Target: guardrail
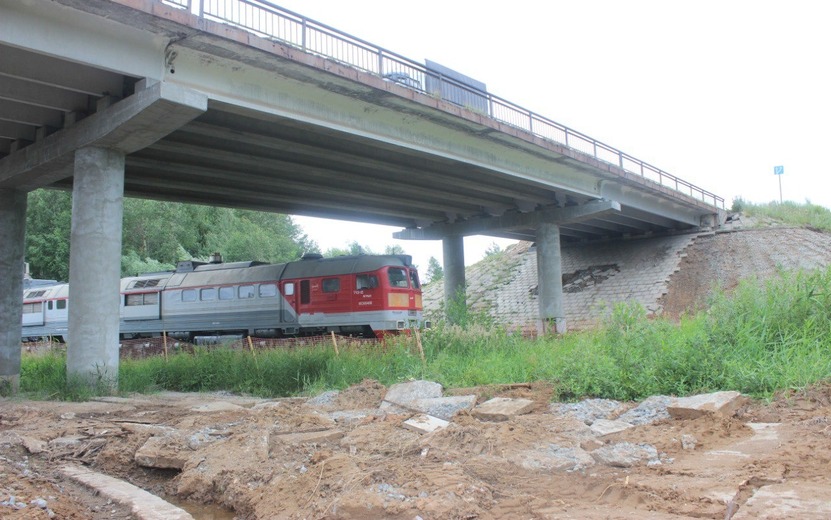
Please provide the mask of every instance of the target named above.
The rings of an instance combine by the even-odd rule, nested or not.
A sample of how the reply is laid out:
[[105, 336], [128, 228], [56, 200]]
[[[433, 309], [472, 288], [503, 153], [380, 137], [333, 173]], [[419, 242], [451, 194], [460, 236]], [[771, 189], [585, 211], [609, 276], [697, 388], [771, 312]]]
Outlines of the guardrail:
[[654, 182], [721, 209], [725, 209], [724, 199], [714, 194], [584, 134], [494, 95], [428, 70], [424, 65], [263, 0], [162, 0], [166, 3], [186, 9], [203, 18], [233, 25], [250, 31], [264, 38], [272, 39], [376, 75], [432, 96], [436, 96], [556, 143], [561, 144]]

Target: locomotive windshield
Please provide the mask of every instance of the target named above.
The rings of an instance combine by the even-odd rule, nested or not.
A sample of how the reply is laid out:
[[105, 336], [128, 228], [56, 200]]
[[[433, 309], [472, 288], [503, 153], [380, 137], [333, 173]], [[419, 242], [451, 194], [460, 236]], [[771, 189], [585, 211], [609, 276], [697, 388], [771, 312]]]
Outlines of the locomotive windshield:
[[415, 289], [420, 289], [420, 285], [418, 277], [417, 271], [411, 268], [410, 273], [410, 278], [411, 286]]
[[408, 279], [406, 271], [404, 268], [390, 267], [388, 273], [389, 283], [391, 287], [402, 288], [408, 288]]

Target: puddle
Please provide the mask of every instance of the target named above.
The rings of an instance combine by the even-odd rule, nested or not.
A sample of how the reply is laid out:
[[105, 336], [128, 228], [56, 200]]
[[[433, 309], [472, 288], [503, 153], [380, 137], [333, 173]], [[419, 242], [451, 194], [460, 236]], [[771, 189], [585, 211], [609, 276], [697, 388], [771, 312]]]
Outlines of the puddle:
[[235, 516], [234, 512], [221, 506], [214, 504], [203, 504], [185, 501], [172, 497], [162, 497], [167, 501], [183, 509], [192, 515], [195, 520], [234, 520]]

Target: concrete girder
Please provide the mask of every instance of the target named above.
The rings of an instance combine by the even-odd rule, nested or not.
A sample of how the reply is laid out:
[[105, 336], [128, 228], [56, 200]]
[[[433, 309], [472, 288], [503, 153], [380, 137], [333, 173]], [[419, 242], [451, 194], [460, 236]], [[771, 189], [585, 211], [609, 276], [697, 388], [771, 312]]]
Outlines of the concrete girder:
[[[323, 166], [330, 165], [339, 169], [350, 167], [356, 172], [374, 171], [406, 178], [408, 183], [418, 183], [436, 190], [458, 190], [464, 179], [458, 175], [460, 171], [473, 168], [463, 163], [429, 156], [405, 149], [390, 150], [381, 143], [368, 144], [351, 141], [342, 145], [343, 151], [332, 150], [332, 139], [327, 137], [325, 154], [321, 154], [321, 147], [305, 143], [319, 141], [321, 136], [310, 136], [306, 142], [297, 137], [301, 134], [295, 127], [284, 133], [277, 131], [281, 126], [273, 123], [265, 129], [250, 125], [246, 127], [263, 133], [242, 129], [229, 130], [216, 125], [215, 114], [211, 112], [170, 137], [178, 142], [193, 142], [182, 138], [184, 133], [214, 138], [225, 146], [247, 151], [257, 155], [264, 153], [300, 162], [307, 161]], [[541, 186], [529, 186], [513, 182], [502, 182], [490, 180], [494, 182], [477, 182], [477, 191], [500, 200], [511, 198], [532, 201], [536, 204], [550, 204], [550, 200], [541, 195]], [[449, 169], [457, 174], [451, 177], [442, 171]], [[477, 171], [475, 175], [479, 177], [485, 173]], [[262, 152], [257, 151], [257, 147], [262, 148]], [[206, 120], [213, 121], [209, 125]], [[418, 167], [410, 166], [418, 163]]]
[[176, 85], [157, 83], [90, 116], [70, 127], [59, 131], [17, 152], [0, 159], [0, 186], [17, 187], [29, 190], [45, 186], [72, 175], [74, 152], [79, 149], [91, 146], [113, 149], [127, 154], [148, 146], [196, 117], [207, 109], [207, 97], [203, 94]]
[[[204, 199], [208, 204], [212, 200], [215, 204], [231, 207], [259, 207], [268, 211], [295, 214], [307, 214], [311, 216], [320, 216], [314, 209], [316, 204], [278, 191], [253, 193], [249, 190], [236, 188], [230, 185], [217, 188], [214, 193], [209, 194], [197, 183], [187, 180], [172, 180], [166, 177], [153, 179], [147, 176], [127, 180], [126, 187], [128, 192], [154, 193], [164, 191], [169, 194], [175, 194], [177, 198], [186, 198], [192, 200]], [[385, 206], [379, 206], [374, 198], [367, 196], [362, 199], [365, 205], [372, 203], [372, 211], [379, 214], [413, 222], [424, 215], [420, 213], [413, 213], [402, 209], [398, 203], [392, 202]], [[335, 199], [317, 203], [321, 209], [354, 211], [355, 204], [360, 204], [359, 200], [352, 198], [349, 202]], [[350, 218], [345, 220], [355, 220]]]
[[7, 121], [29, 125], [38, 126], [46, 126], [59, 127], [63, 125], [63, 121], [62, 112], [41, 107], [33, 106], [29, 106], [23, 103], [0, 98], [0, 119]]
[[5, 77], [0, 83], [0, 98], [12, 100], [38, 107], [66, 112], [76, 111], [81, 112], [88, 110], [89, 106], [89, 96], [84, 94], [17, 78]]
[[[481, 212], [481, 201], [470, 197], [460, 200], [452, 194], [442, 193], [422, 193], [413, 189], [406, 200], [394, 194], [402, 186], [398, 181], [379, 179], [368, 179], [364, 176], [345, 172], [333, 172], [320, 168], [295, 164], [283, 161], [262, 158], [225, 151], [192, 148], [192, 160], [187, 162], [176, 160], [182, 150], [172, 143], [155, 145], [129, 158], [127, 164], [128, 177], [134, 168], [168, 173], [180, 176], [204, 177], [218, 183], [229, 180], [235, 187], [247, 184], [278, 189], [282, 193], [307, 197], [309, 192], [313, 191], [315, 199], [329, 198], [340, 201], [348, 200], [354, 195], [365, 197], [369, 195], [380, 202], [386, 200], [404, 207], [409, 206], [431, 212], [441, 213], [450, 204], [463, 208], [468, 214]], [[154, 150], [166, 149], [166, 154], [156, 154], [157, 159], [146, 158], [154, 155]], [[190, 164], [194, 160], [202, 164]]]
[[[663, 226], [660, 222], [669, 222], [674, 221], [698, 227], [702, 216], [709, 212], [697, 207], [697, 214], [693, 213], [676, 200], [658, 198], [644, 190], [638, 190], [613, 182], [601, 181], [600, 186], [600, 197], [618, 201], [628, 210], [625, 214], [634, 216], [638, 215], [661, 214], [661, 218], [654, 222], [649, 220], [644, 221]], [[716, 213], [715, 207], [708, 213]], [[672, 224], [666, 227], [674, 227]]]
[[4, 46], [0, 55], [0, 71], [8, 71], [2, 75], [85, 94], [94, 96], [111, 95], [119, 98], [124, 97], [124, 80], [122, 75], [106, 71], [93, 67], [66, 61], [12, 47]]
[[447, 224], [436, 224], [428, 228], [408, 229], [393, 233], [394, 238], [406, 240], [436, 240], [448, 236], [461, 236], [481, 234], [487, 234], [519, 229], [533, 229], [543, 222], [554, 222], [562, 225], [571, 222], [578, 222], [594, 218], [601, 215], [621, 211], [621, 206], [617, 201], [597, 200], [582, 205], [558, 208], [548, 208], [529, 213], [518, 213], [506, 214], [499, 217], [492, 217]]
[[28, 141], [34, 141], [36, 137], [36, 128], [30, 125], [17, 122], [4, 121], [0, 120], [0, 138], [12, 140], [16, 140], [20, 139]]

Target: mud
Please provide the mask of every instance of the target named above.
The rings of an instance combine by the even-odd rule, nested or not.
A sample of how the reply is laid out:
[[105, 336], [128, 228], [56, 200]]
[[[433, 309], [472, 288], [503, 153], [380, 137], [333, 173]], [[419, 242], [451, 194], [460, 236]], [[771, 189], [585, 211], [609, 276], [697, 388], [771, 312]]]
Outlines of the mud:
[[[582, 420], [550, 412], [550, 389], [544, 385], [516, 385], [454, 390], [453, 394], [476, 394], [480, 403], [494, 396], [531, 398], [537, 405], [530, 413], [499, 422], [485, 422], [464, 411], [453, 418], [447, 428], [423, 435], [401, 427], [410, 414], [391, 413], [378, 409], [386, 389], [375, 381], [368, 381], [317, 402], [304, 399], [263, 400], [223, 394], [162, 394], [73, 403], [0, 400], [0, 517], [13, 519], [68, 518], [131, 518], [130, 512], [66, 480], [56, 469], [64, 464], [81, 464], [177, 501], [221, 505], [240, 519], [313, 518], [487, 519], [492, 518], [754, 518], [754, 506], [797, 518], [822, 518], [831, 493], [831, 386], [821, 386], [799, 393], [782, 395], [770, 403], [752, 402], [730, 418], [710, 414], [691, 420], [665, 419], [600, 437]], [[598, 456], [603, 448], [627, 449], [630, 445], [655, 454], [626, 467], [615, 466]], [[160, 437], [156, 459], [161, 467], [173, 460], [181, 469], [140, 466], [135, 453], [152, 437]], [[767, 503], [771, 496], [791, 499], [779, 509]], [[637, 404], [624, 402], [615, 414]]]

